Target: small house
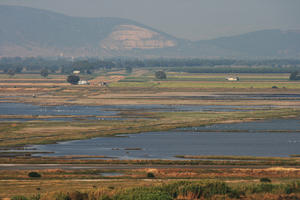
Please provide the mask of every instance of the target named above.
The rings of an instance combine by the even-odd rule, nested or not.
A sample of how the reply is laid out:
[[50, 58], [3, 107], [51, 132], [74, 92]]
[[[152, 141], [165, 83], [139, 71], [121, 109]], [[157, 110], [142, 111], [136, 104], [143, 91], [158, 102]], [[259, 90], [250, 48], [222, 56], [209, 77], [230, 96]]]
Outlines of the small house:
[[227, 77], [226, 80], [231, 81], [239, 81], [240, 80], [239, 77]]

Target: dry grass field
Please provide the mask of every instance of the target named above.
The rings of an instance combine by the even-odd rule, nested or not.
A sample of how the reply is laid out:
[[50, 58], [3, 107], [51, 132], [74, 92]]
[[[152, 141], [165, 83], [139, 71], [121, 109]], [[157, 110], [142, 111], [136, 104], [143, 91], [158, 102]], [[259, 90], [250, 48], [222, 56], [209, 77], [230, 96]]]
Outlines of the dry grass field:
[[[300, 170], [293, 168], [269, 168], [261, 169], [257, 168], [247, 169], [236, 168], [224, 169], [214, 169], [208, 168], [204, 169], [174, 168], [164, 169], [147, 168], [136, 170], [116, 170], [112, 171], [102, 170], [62, 170], [58, 169], [46, 170], [36, 170], [35, 172], [41, 174], [42, 178], [29, 178], [28, 173], [32, 171], [25, 170], [11, 171], [13, 170], [3, 171], [0, 177], [0, 198], [11, 197], [18, 195], [21, 196], [31, 197], [39, 193], [42, 199], [51, 199], [59, 194], [71, 194], [77, 191], [88, 194], [91, 196], [98, 196], [99, 199], [103, 199], [105, 195], [109, 196], [113, 196], [132, 188], [148, 188], [177, 183], [181, 180], [191, 184], [199, 182], [214, 182], [221, 181], [232, 188], [243, 190], [245, 196], [267, 194], [263, 191], [253, 191], [253, 187], [262, 187], [260, 179], [267, 177], [272, 183], [274, 188], [280, 186], [277, 190], [266, 192], [270, 196], [287, 195], [282, 189], [278, 189], [292, 183], [300, 179]], [[102, 173], [108, 173], [113, 174], [110, 176], [103, 176]], [[147, 177], [150, 172], [155, 176], [152, 178]], [[259, 197], [256, 199], [264, 199]], [[115, 173], [119, 175], [112, 175]]]

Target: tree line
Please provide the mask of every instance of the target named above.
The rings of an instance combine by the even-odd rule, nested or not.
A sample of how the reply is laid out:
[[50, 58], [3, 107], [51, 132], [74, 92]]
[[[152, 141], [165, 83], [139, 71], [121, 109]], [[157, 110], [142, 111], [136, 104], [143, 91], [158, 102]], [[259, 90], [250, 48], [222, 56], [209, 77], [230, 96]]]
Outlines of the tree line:
[[25, 58], [16, 57], [12, 58], [7, 58], [5, 57], [0, 59], [0, 72], [10, 74], [19, 73], [41, 73], [41, 70], [45, 70], [43, 74], [52, 73], [71, 74], [74, 70], [78, 70], [82, 73], [90, 74], [97, 70], [117, 68], [124, 69], [128, 72], [131, 72], [132, 68], [150, 68], [167, 69], [173, 71], [180, 71], [194, 73], [290, 73], [294, 71], [299, 71], [300, 65], [300, 60], [294, 59], [280, 59], [258, 60], [248, 60], [226, 59], [212, 59], [172, 58], [150, 59], [134, 59], [124, 58], [98, 59], [94, 58], [76, 59], [75, 60], [64, 58], [53, 59], [37, 57]]

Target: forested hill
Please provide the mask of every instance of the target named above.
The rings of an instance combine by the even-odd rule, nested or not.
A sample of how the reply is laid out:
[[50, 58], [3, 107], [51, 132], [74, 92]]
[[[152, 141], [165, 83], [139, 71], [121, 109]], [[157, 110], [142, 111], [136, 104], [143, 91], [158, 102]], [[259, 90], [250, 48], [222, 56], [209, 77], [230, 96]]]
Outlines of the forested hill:
[[214, 46], [225, 49], [234, 54], [238, 55], [242, 55], [252, 57], [262, 57], [260, 56], [269, 57], [295, 57], [295, 58], [300, 56], [300, 30], [288, 31], [283, 31], [274, 29], [276, 30], [265, 30], [253, 32], [235, 36], [218, 38], [213, 40], [203, 41], [196, 42], [199, 48], [201, 45]]
[[272, 30], [260, 31], [236, 36], [219, 38], [213, 40], [192, 42], [192, 41], [177, 38], [147, 26], [131, 20], [118, 18], [92, 18], [72, 17], [49, 11], [24, 7], [14, 6], [0, 6], [0, 57], [10, 57], [19, 56], [23, 57], [38, 56], [50, 57], [54, 56], [81, 57], [116, 57], [120, 56], [145, 58], [156, 57], [191, 57], [214, 58], [296, 58], [300, 56], [300, 31], [288, 31]]

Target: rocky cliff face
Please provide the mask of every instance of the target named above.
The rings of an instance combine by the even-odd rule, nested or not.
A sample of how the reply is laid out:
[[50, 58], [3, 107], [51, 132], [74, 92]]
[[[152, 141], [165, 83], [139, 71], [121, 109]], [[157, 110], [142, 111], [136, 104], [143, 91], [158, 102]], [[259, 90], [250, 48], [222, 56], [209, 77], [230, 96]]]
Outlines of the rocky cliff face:
[[176, 46], [176, 40], [171, 40], [165, 37], [159, 33], [151, 30], [133, 25], [118, 25], [113, 31], [110, 35], [101, 42], [101, 48], [109, 50], [120, 50], [120, 51], [136, 49], [154, 49], [161, 48], [172, 47]]

